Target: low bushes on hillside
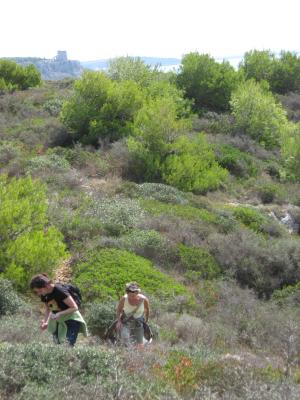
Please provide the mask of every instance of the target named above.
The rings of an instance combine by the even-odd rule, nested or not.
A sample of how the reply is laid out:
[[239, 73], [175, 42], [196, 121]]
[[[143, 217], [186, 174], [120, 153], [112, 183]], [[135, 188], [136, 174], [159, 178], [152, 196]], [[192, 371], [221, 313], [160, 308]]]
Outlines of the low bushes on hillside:
[[154, 295], [163, 299], [178, 295], [183, 295], [189, 298], [191, 296], [186, 289], [171, 278], [154, 267], [150, 261], [125, 250], [115, 249], [111, 248], [109, 249], [101, 249], [98, 251], [94, 251], [87, 255], [85, 261], [78, 264], [75, 268], [75, 281], [82, 290], [84, 295], [87, 300], [97, 299], [101, 300], [118, 299], [123, 295], [125, 284], [131, 281], [137, 281], [145, 293], [149, 295]]
[[298, 240], [294, 239], [267, 239], [260, 235], [259, 236], [249, 231], [243, 230], [239, 230], [227, 235], [211, 235], [208, 239], [208, 243], [210, 251], [214, 256], [223, 270], [226, 274], [235, 278], [242, 285], [254, 288], [259, 295], [269, 297], [275, 289], [288, 285], [297, 283], [300, 279], [300, 265], [299, 261], [300, 251]]
[[212, 279], [218, 276], [221, 271], [219, 266], [216, 261], [213, 257], [206, 249], [198, 247], [189, 247], [182, 244], [179, 247], [179, 252], [181, 264], [185, 267], [186, 271], [187, 271], [186, 276], [197, 280], [201, 279]]

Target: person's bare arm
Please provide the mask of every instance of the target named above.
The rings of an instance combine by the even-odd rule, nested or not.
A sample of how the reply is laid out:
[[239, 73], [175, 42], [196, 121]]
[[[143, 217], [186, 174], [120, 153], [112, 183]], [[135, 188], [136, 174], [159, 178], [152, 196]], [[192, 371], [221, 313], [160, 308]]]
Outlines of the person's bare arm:
[[120, 301], [117, 307], [117, 319], [120, 320], [123, 312], [125, 300], [125, 297], [123, 297]]
[[41, 330], [43, 330], [47, 329], [50, 316], [51, 311], [50, 310], [47, 304], [45, 302], [45, 309], [46, 309], [43, 321], [42, 321], [40, 326]]
[[73, 296], [68, 296], [67, 298], [62, 301], [69, 307], [67, 309], [60, 311], [54, 314], [55, 313], [51, 313], [50, 318], [53, 319], [57, 319], [62, 316], [70, 314], [78, 310], [78, 307], [75, 301], [72, 297]]
[[150, 311], [150, 307], [148, 298], [145, 297], [144, 300], [144, 307], [145, 321], [148, 322]]

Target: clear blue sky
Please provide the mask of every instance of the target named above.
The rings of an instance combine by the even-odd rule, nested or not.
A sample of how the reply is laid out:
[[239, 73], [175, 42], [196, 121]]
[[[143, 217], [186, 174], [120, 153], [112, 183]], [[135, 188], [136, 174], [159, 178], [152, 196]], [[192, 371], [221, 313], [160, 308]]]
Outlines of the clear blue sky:
[[217, 58], [235, 55], [239, 56], [252, 49], [270, 49], [276, 52], [283, 50], [300, 51], [299, 30], [300, 0], [117, 0], [2, 0], [0, 10], [1, 15], [0, 24], [0, 57], [29, 56], [52, 58], [58, 50], [67, 50], [69, 59], [90, 60], [126, 55], [137, 56], [172, 57], [181, 58], [183, 54], [193, 51], [208, 53]]

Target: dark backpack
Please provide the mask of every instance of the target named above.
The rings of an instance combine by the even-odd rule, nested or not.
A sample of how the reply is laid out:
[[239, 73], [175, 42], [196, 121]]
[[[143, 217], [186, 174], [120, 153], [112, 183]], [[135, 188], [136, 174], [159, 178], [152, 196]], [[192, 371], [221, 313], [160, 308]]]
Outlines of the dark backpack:
[[75, 285], [69, 283], [67, 284], [63, 283], [65, 284], [61, 284], [61, 286], [65, 288], [70, 294], [76, 303], [78, 307], [80, 307], [82, 303], [82, 298], [80, 290], [77, 286], [73, 286]]

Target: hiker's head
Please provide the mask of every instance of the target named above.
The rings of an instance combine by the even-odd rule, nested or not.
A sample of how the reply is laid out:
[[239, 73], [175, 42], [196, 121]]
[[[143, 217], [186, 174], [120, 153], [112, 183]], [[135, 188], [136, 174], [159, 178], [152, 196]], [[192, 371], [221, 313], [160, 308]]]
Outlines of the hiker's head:
[[135, 282], [131, 282], [126, 284], [125, 289], [126, 293], [131, 296], [134, 296], [140, 293], [141, 291], [137, 283]]
[[52, 291], [52, 280], [45, 274], [37, 274], [39, 275], [35, 275], [31, 280], [30, 285], [30, 287], [38, 296], [47, 294], [51, 289]]

